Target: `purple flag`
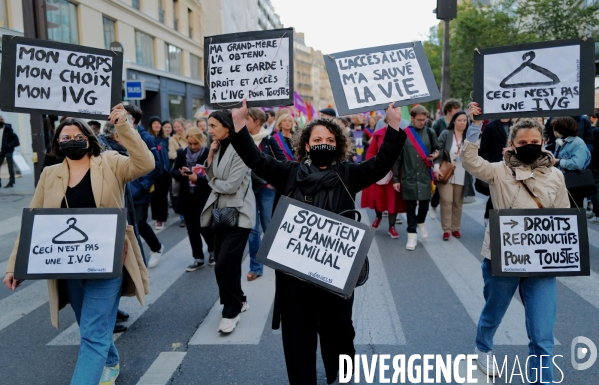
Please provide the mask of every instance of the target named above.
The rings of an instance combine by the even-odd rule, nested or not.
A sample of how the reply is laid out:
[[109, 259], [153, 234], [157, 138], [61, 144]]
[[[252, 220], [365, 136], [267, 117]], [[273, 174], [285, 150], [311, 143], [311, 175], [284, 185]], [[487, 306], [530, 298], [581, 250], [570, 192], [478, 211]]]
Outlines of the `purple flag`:
[[306, 105], [302, 98], [298, 93], [297, 91], [294, 91], [294, 105], [297, 109], [299, 111], [305, 115], [308, 115]]

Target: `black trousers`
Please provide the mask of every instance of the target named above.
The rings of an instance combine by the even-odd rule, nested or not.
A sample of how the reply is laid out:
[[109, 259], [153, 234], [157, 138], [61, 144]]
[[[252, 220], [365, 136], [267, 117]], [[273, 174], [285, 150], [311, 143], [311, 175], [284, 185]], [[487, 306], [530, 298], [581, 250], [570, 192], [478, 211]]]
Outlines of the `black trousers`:
[[[388, 214], [388, 218], [389, 228], [394, 227], [395, 227], [397, 216], [399, 214]], [[381, 219], [383, 213], [377, 210], [375, 210], [376, 216], [377, 218]]]
[[192, 250], [192, 254], [193, 258], [203, 260], [204, 260], [202, 234], [206, 242], [209, 252], [214, 252], [214, 234], [211, 227], [201, 227], [200, 215], [201, 213], [194, 212], [183, 214], [189, 239]]
[[485, 211], [484, 218], [487, 219], [489, 218], [489, 214], [490, 210], [493, 210], [493, 203], [491, 198], [489, 195], [488, 202], [487, 200]]
[[154, 190], [151, 195], [151, 199], [152, 219], [162, 222], [166, 222], [168, 215], [168, 207], [169, 209], [168, 199], [169, 187], [171, 183], [171, 176], [167, 174], [163, 173], [159, 177], [154, 184]]
[[[408, 233], [417, 233], [417, 224], [421, 224], [425, 223], [425, 221], [429, 206], [429, 200], [423, 200], [419, 201], [413, 200], [406, 200], [406, 213], [408, 225], [407, 230]], [[418, 212], [416, 215], [416, 208], [418, 205]]]
[[238, 228], [227, 229], [214, 231], [214, 255], [216, 263], [215, 268], [215, 273], [217, 282], [219, 289], [220, 301], [224, 306], [222, 314], [223, 318], [235, 318], [240, 312], [246, 298], [241, 287], [241, 266], [243, 255], [249, 236], [251, 229]]
[[435, 192], [432, 197], [430, 202], [430, 206], [436, 209], [436, 207], [438, 207], [440, 203], [440, 195], [438, 187], [437, 189], [436, 187]]
[[11, 152], [9, 153], [3, 153], [5, 154], [0, 153], [0, 165], [1, 167], [3, 163], [5, 158], [7, 161], [7, 165], [9, 173], [9, 184], [15, 184], [15, 175], [14, 166], [13, 153]]
[[569, 193], [568, 196], [571, 208], [584, 208], [584, 200], [585, 196], [580, 194], [581, 193]]
[[134, 205], [136, 218], [140, 235], [146, 242], [152, 251], [155, 252], [159, 251], [162, 246], [156, 235], [149, 224], [147, 223], [149, 203], [143, 203]]
[[304, 282], [292, 277], [285, 277], [292, 287], [285, 296], [286, 300], [281, 305], [281, 315], [282, 337], [288, 378], [291, 385], [309, 385], [317, 383], [316, 362], [318, 338], [320, 338], [320, 347], [328, 384], [333, 383], [336, 379], [339, 368], [339, 354], [346, 354], [352, 357], [356, 354], [353, 342], [355, 334], [352, 322], [352, 316], [353, 296], [347, 300], [318, 287], [310, 283]]

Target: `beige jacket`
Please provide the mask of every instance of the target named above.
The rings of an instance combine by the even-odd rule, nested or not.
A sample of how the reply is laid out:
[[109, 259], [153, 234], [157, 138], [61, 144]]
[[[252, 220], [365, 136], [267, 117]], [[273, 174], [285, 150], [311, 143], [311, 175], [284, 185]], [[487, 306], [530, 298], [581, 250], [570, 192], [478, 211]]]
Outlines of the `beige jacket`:
[[[553, 154], [543, 150], [543, 156], [531, 166], [524, 165], [515, 158], [509, 150], [504, 156], [504, 161], [491, 163], [478, 156], [479, 145], [466, 141], [463, 153], [462, 163], [465, 170], [473, 176], [489, 184], [491, 197], [493, 202], [494, 209], [509, 209], [538, 208], [536, 203], [519, 181], [523, 181], [530, 190], [539, 200], [544, 208], [569, 208], [570, 205], [563, 175], [560, 170], [552, 166], [554, 161]], [[486, 228], [481, 254], [486, 258], [491, 259], [489, 226]]]
[[[154, 157], [137, 132], [126, 123], [115, 125], [123, 146], [127, 148], [130, 157], [123, 156], [114, 151], [106, 151], [95, 157], [91, 157], [90, 163], [91, 182], [95, 201], [97, 208], [124, 208], [124, 194], [125, 184], [152, 171], [155, 166]], [[45, 168], [40, 177], [30, 208], [60, 208], [68, 185], [69, 175], [69, 168], [66, 159], [63, 163]], [[143, 307], [145, 295], [149, 292], [149, 284], [147, 271], [132, 226], [127, 226], [126, 239], [128, 246], [128, 252], [124, 264], [127, 274], [123, 275], [125, 281], [123, 295], [131, 296], [135, 295]], [[59, 329], [59, 311], [69, 302], [65, 295], [59, 295], [58, 280], [47, 280], [52, 325]], [[6, 268], [7, 273], [13, 273], [19, 242], [18, 236]]]
[[188, 147], [188, 143], [187, 139], [182, 137], [178, 134], [174, 134], [169, 140], [169, 148], [168, 155], [170, 160], [172, 160], [176, 159], [177, 155], [176, 153], [178, 149]]

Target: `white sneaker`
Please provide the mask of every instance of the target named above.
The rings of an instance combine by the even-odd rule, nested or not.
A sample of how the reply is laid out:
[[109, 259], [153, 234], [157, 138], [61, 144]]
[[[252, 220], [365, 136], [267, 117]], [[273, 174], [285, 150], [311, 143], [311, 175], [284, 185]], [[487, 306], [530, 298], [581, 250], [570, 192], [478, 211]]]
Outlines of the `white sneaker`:
[[431, 206], [429, 209], [429, 215], [431, 219], [435, 220], [437, 217], [436, 210], [437, 209]]
[[595, 217], [595, 213], [594, 215], [593, 211], [587, 211], [586, 213], [586, 217], [590, 219], [591, 218]]
[[250, 307], [248, 302], [246, 301], [247, 302], [243, 302], [243, 305], [241, 309], [241, 312], [245, 312], [245, 311], [249, 310]]
[[151, 268], [155, 267], [159, 262], [162, 256], [162, 254], [164, 250], [164, 245], [162, 245], [160, 250], [157, 252], [151, 252], [150, 255], [150, 259], [148, 263], [148, 267]]
[[488, 227], [489, 223], [489, 218], [484, 218], [484, 222], [485, 228]]
[[415, 249], [417, 245], [417, 234], [415, 233], [408, 233], [408, 240], [406, 245], [406, 249], [409, 250], [415, 250]]
[[591, 223], [595, 224], [599, 224], [599, 217], [596, 217], [596, 216], [592, 218], [588, 221]]
[[480, 351], [475, 346], [475, 352], [478, 356], [477, 363], [482, 372], [490, 376], [494, 377], [497, 373], [497, 369], [494, 363], [494, 356], [492, 351], [485, 353]]
[[417, 230], [420, 235], [423, 239], [427, 239], [428, 237], [428, 233], [426, 228], [425, 223], [421, 223], [423, 224], [418, 224], [418, 230]]
[[224, 318], [222, 318], [219, 325], [219, 332], [225, 334], [231, 333], [235, 328], [240, 318], [239, 315], [232, 319]]

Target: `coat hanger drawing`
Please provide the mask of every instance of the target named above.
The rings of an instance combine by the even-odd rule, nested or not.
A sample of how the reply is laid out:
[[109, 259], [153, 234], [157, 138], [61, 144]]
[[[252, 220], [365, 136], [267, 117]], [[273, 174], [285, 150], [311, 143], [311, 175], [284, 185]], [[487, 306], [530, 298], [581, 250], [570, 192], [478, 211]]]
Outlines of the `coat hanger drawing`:
[[[57, 235], [52, 239], [52, 243], [57, 244], [69, 244], [84, 243], [88, 241], [88, 236], [81, 230], [75, 226], [77, 220], [74, 218], [70, 218], [66, 221], [69, 226], [68, 228]], [[83, 239], [75, 240], [58, 240], [58, 238], [72, 230], [77, 232], [84, 237]]]
[[[509, 75], [500, 82], [500, 87], [505, 88], [518, 88], [540, 86], [549, 86], [557, 84], [561, 81], [560, 80], [557, 75], [547, 69], [532, 63], [536, 56], [535, 51], [530, 51], [525, 53], [522, 57], [523, 63], [515, 70]], [[552, 81], [542, 82], [536, 82], [518, 83], [508, 84], [507, 82], [517, 74], [521, 72], [521, 71], [527, 67], [547, 77]]]

